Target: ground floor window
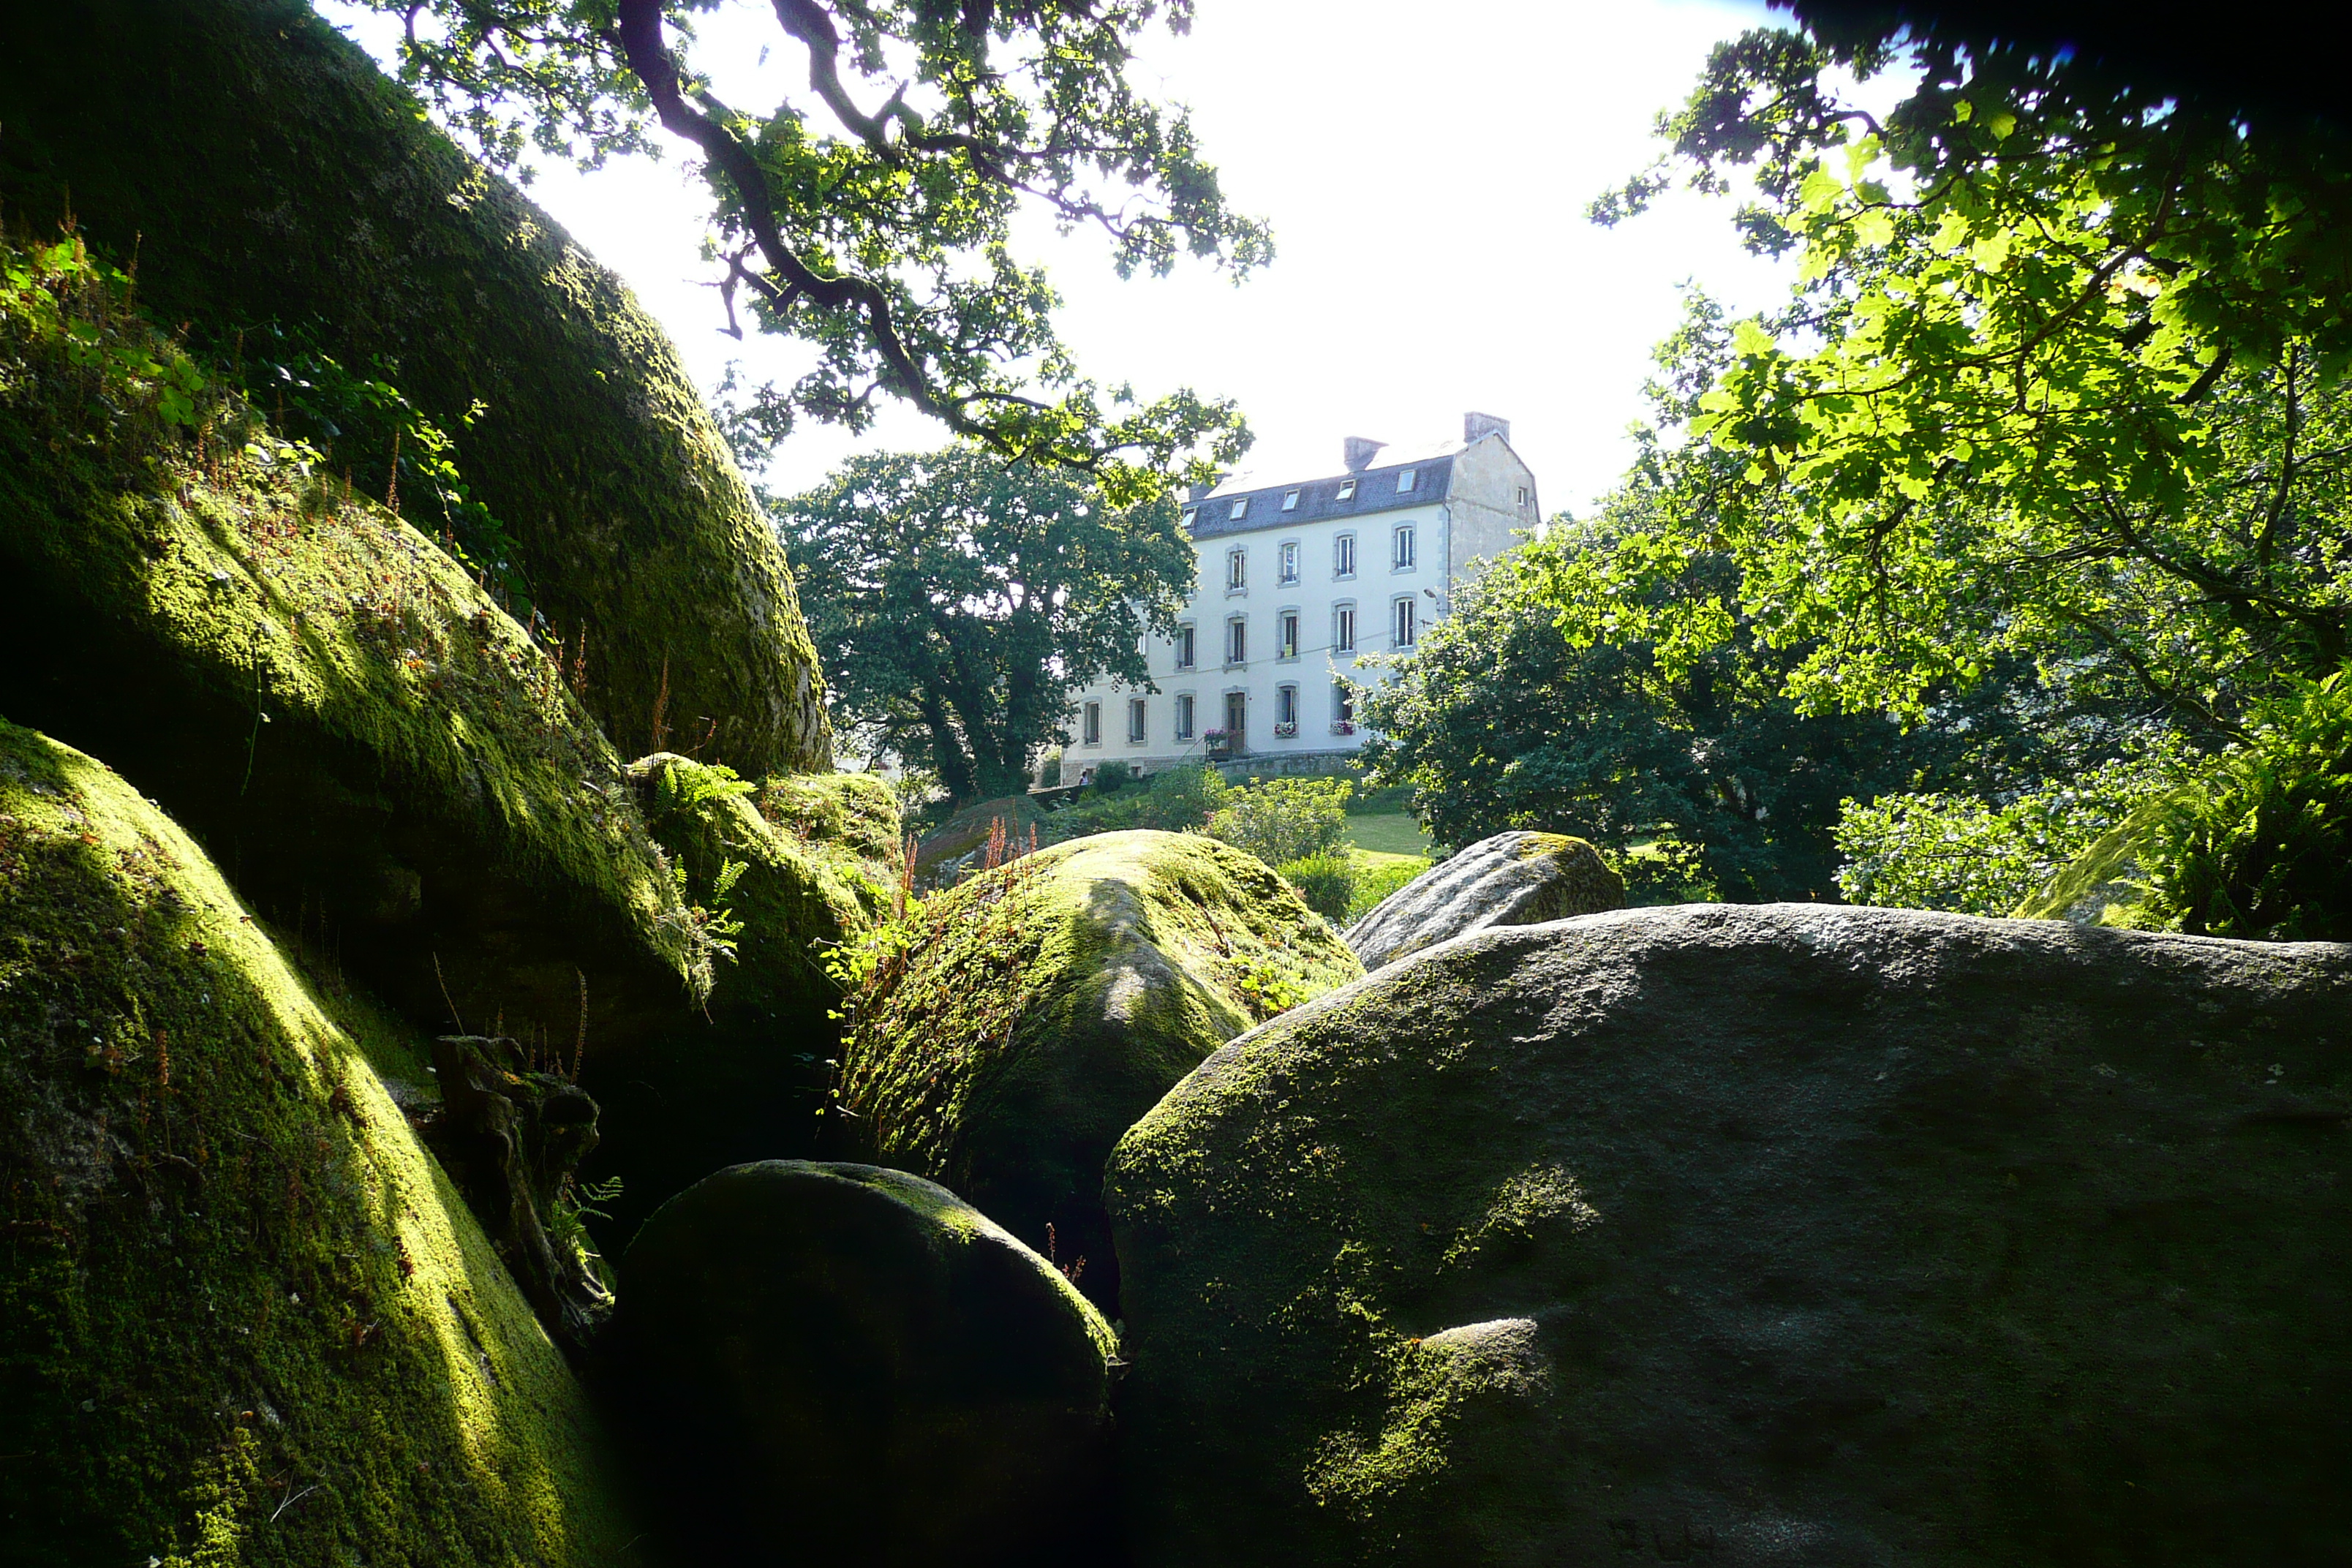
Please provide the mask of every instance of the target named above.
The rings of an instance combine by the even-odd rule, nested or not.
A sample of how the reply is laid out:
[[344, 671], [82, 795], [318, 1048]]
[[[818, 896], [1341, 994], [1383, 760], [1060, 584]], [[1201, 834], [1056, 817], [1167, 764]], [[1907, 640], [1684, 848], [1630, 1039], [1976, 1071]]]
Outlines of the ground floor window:
[[1331, 706], [1334, 733], [1348, 734], [1354, 732], [1353, 690], [1345, 680], [1333, 682]]
[[1175, 701], [1175, 739], [1181, 742], [1193, 740], [1195, 725], [1195, 697], [1190, 693], [1177, 695]]
[[1129, 701], [1128, 730], [1128, 739], [1130, 743], [1141, 744], [1147, 740], [1147, 705], [1145, 698], [1134, 698]]
[[1101, 704], [1097, 701], [1088, 701], [1083, 705], [1082, 740], [1085, 745], [1100, 745], [1102, 734]]
[[1298, 726], [1298, 688], [1286, 684], [1277, 687], [1274, 731], [1277, 736], [1296, 736]]

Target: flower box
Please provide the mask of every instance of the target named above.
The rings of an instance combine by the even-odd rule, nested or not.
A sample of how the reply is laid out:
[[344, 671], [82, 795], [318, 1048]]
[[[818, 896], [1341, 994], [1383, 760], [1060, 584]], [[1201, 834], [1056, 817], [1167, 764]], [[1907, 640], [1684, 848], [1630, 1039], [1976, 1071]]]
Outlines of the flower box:
[[1342, 720], [1333, 721], [1330, 726], [1330, 732], [1335, 735], [1345, 736], [1355, 733], [1356, 725], [1350, 721]]
[[1271, 731], [1276, 738], [1286, 738], [1295, 737], [1298, 731], [1298, 724], [1295, 721], [1275, 723]]

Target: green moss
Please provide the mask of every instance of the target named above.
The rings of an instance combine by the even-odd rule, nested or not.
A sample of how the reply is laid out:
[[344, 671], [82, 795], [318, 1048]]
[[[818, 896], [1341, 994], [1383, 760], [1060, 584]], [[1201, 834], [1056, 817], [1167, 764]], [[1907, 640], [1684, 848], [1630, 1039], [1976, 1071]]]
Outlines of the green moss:
[[136, 374], [137, 364], [187, 365], [121, 297], [121, 288], [67, 245], [30, 253], [0, 244], [10, 286], [0, 297], [0, 709], [103, 755], [215, 845], [247, 895], [291, 927], [331, 926], [348, 963], [411, 1016], [446, 1017], [450, 1006], [568, 1040], [577, 1032], [582, 971], [597, 974], [597, 1034], [612, 1042], [708, 986], [708, 959], [621, 780], [620, 763], [550, 658], [433, 543], [384, 509], [352, 495], [234, 395], [205, 387], [184, 420], [169, 418], [163, 375]]
[[458, 453], [467, 481], [509, 531], [541, 607], [583, 666], [589, 710], [631, 753], [661, 749], [664, 733], [751, 774], [831, 764], [815, 661], [782, 556], [667, 341], [621, 285], [536, 207], [457, 150], [357, 48], [296, 0], [96, 0], [71, 5], [0, 9], [0, 196], [13, 218], [50, 226], [68, 210], [120, 260], [136, 254], [142, 289], [163, 321], [188, 321], [224, 360], [236, 356], [240, 328], [281, 321], [352, 367], [381, 365], [425, 415], [453, 432], [482, 404]]
[[902, 956], [860, 1002], [840, 1073], [840, 1103], [860, 1143], [880, 1160], [943, 1181], [1040, 1250], [1089, 1260], [1082, 1285], [1108, 1300], [1116, 1280], [1098, 1196], [1102, 1162], [1127, 1127], [1220, 1043], [1362, 973], [1345, 947], [1262, 860], [1206, 837], [1141, 830], [1077, 839], [984, 871], [920, 907]]
[[12, 1563], [151, 1562], [205, 1568], [357, 1563], [604, 1564], [622, 1560], [632, 1531], [614, 1500], [584, 1397], [448, 1183], [418, 1144], [385, 1082], [184, 832], [98, 762], [28, 731], [0, 722], [0, 1427], [12, 1459], [0, 1472]]
[[895, 801], [881, 782], [856, 774], [801, 775], [770, 779], [756, 786], [736, 780], [731, 772], [670, 753], [656, 753], [627, 767], [651, 830], [685, 872], [685, 898], [735, 925], [733, 961], [715, 966], [710, 1008], [750, 1011], [763, 1019], [832, 1006], [835, 994], [823, 965], [826, 947], [860, 937], [882, 913], [897, 883], [898, 820]]

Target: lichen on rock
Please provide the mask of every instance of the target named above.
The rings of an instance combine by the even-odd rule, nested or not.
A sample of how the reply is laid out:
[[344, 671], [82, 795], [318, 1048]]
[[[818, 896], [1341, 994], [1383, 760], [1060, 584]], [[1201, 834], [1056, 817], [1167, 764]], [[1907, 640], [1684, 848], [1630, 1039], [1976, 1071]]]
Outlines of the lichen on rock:
[[1390, 896], [1347, 931], [1344, 938], [1367, 969], [1376, 969], [1441, 942], [1475, 931], [1526, 924], [1616, 909], [1624, 903], [1624, 885], [1588, 841], [1556, 834], [1512, 830], [1487, 837], [1459, 851]]
[[193, 840], [121, 778], [85, 754], [0, 722], [0, 1506], [11, 1563], [158, 1563], [176, 1568], [309, 1568], [323, 1563], [607, 1565], [636, 1533], [617, 1498], [583, 1394], [450, 1184], [421, 1147], [361, 1041], [342, 1030]]
[[1229, 1044], [1167, 1095], [1119, 1143], [1105, 1180], [1120, 1256], [1128, 1373], [1119, 1410], [1130, 1531], [1141, 1564], [1599, 1563], [1639, 1553], [1704, 1561], [2063, 1565], [2089, 1562], [2331, 1562], [2352, 1551], [2352, 1343], [2342, 1308], [2352, 1197], [2340, 1179], [2352, 1100], [2352, 947], [2210, 940], [1916, 912], [1782, 905], [1633, 910], [1471, 934], [1383, 969]]
[[838, 1085], [844, 1134], [872, 1157], [934, 1177], [960, 1192], [1034, 1247], [1084, 1268], [1078, 1282], [1099, 1302], [1115, 1302], [1117, 1277], [1099, 1198], [1101, 1164], [1126, 1128], [1223, 1040], [1360, 974], [1360, 966], [1325, 924], [1257, 858], [1199, 835], [1139, 830], [1079, 838], [983, 871], [922, 905], [910, 931], [885, 931], [900, 947], [886, 976], [856, 1002]]

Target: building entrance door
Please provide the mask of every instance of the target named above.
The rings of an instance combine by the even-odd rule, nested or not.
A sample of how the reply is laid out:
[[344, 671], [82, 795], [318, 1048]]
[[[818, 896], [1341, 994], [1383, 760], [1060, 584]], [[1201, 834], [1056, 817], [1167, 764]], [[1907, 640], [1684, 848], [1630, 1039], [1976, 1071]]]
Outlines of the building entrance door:
[[1227, 692], [1224, 697], [1224, 725], [1227, 745], [1237, 752], [1241, 748], [1244, 737], [1246, 695], [1242, 692]]

